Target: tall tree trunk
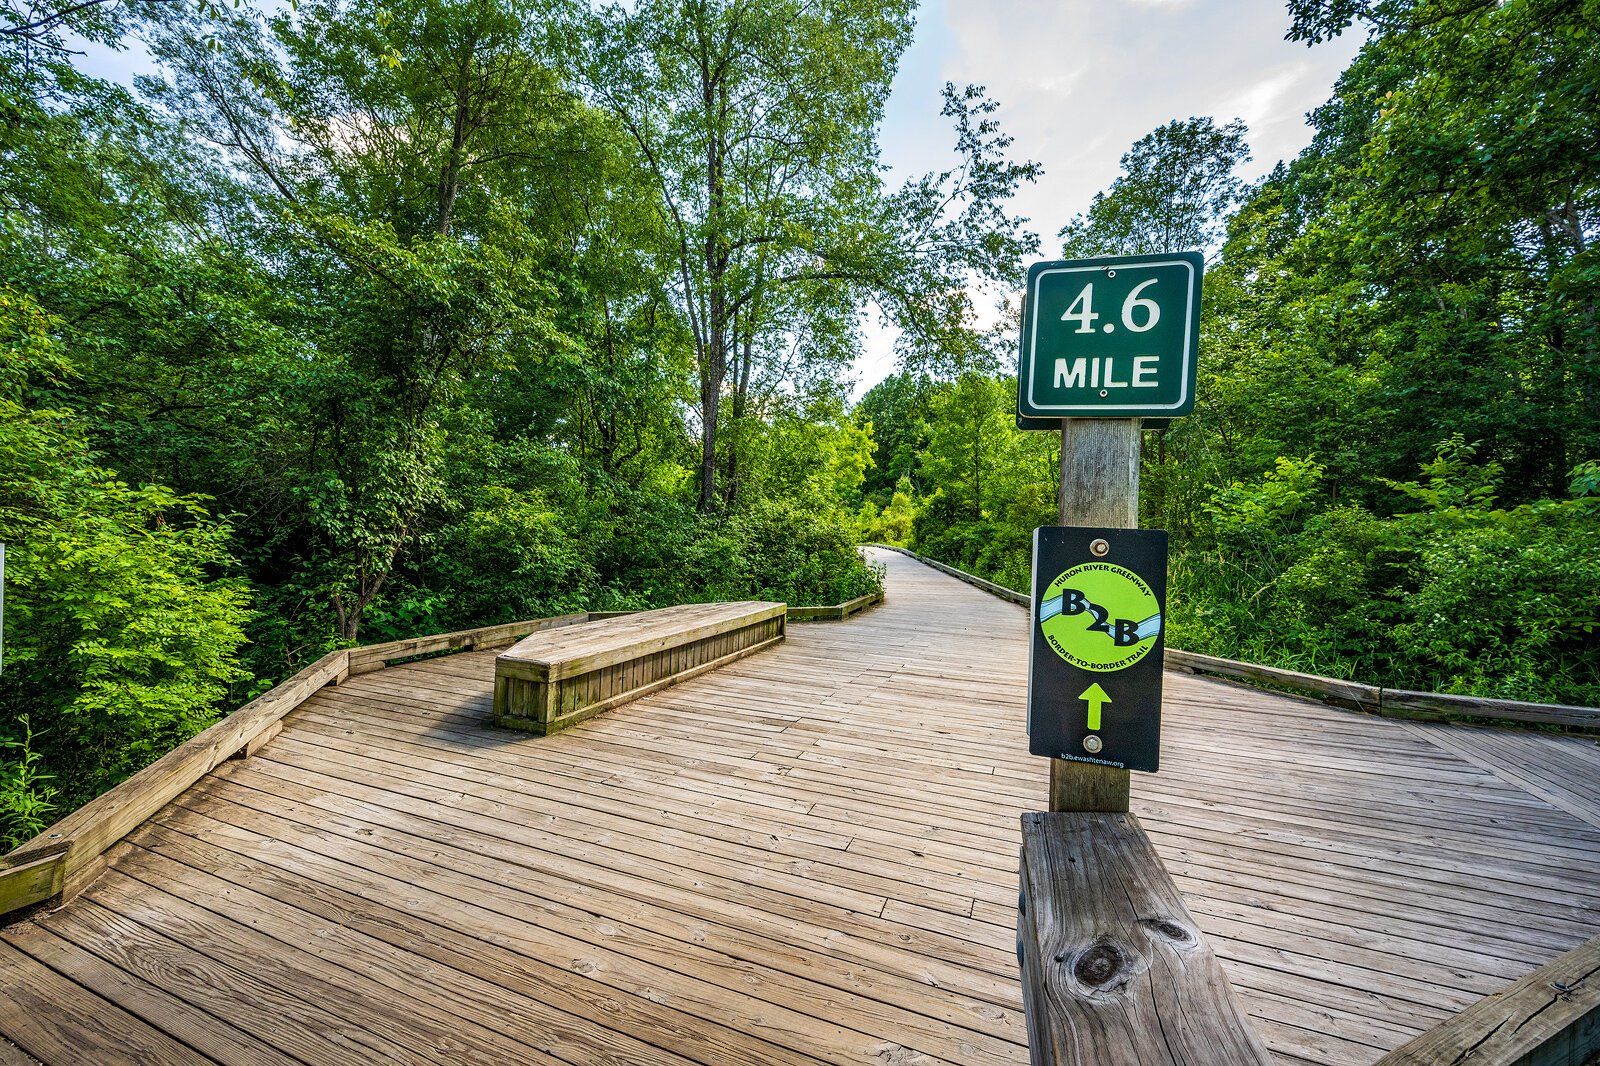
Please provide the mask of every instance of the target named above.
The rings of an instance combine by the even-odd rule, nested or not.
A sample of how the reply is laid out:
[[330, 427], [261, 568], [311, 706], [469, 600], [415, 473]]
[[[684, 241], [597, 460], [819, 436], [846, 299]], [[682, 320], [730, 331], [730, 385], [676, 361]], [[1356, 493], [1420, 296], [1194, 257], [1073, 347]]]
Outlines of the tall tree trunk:
[[707, 184], [708, 228], [704, 249], [708, 294], [707, 342], [701, 369], [702, 471], [700, 510], [708, 515], [716, 510], [716, 443], [722, 386], [726, 373], [728, 345], [728, 304], [726, 276], [729, 258], [725, 228], [725, 181], [722, 137], [724, 108], [718, 108], [719, 95], [725, 97], [725, 91], [707, 64], [702, 66], [702, 82], [707, 128]]
[[748, 413], [748, 394], [753, 358], [753, 339], [756, 311], [753, 303], [733, 329], [737, 357], [733, 377], [731, 401], [734, 436], [729, 445], [726, 477], [725, 504], [730, 507], [736, 506], [740, 494], [742, 466], [740, 459], [741, 448], [746, 436], [744, 420]]
[[457, 72], [454, 96], [455, 109], [452, 118], [452, 143], [441, 171], [437, 192], [436, 219], [436, 233], [442, 236], [449, 233], [460, 185], [461, 174], [465, 159], [465, 149], [471, 130], [471, 113], [472, 93], [471, 89], [472, 59], [476, 42], [468, 41], [465, 46]]
[[[1580, 313], [1583, 325], [1584, 373], [1582, 385], [1583, 408], [1592, 418], [1600, 418], [1600, 338], [1597, 334], [1597, 315], [1596, 302], [1592, 296], [1586, 296], [1582, 302]], [[1587, 250], [1582, 222], [1577, 210], [1574, 197], [1569, 195], [1564, 206], [1563, 216], [1564, 228], [1573, 243], [1576, 255], [1583, 255]]]

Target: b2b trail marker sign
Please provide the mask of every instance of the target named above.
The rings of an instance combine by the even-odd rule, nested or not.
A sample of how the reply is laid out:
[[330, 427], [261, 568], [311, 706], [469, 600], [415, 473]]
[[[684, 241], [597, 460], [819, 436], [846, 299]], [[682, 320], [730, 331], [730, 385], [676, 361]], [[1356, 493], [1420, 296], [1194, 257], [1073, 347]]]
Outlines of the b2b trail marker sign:
[[1203, 256], [1198, 251], [1036, 263], [1028, 270], [1019, 349], [1018, 422], [1029, 429], [1028, 419], [1095, 418], [1169, 418], [1189, 413], [1194, 406]]
[[1158, 769], [1164, 646], [1167, 543], [1166, 531], [1060, 526], [1035, 530], [1028, 727], [1031, 754], [1152, 773]]

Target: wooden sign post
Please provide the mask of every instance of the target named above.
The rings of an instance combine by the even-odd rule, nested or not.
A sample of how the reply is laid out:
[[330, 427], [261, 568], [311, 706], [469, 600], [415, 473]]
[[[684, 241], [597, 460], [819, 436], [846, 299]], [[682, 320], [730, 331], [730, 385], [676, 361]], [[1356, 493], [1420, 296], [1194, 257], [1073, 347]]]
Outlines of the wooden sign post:
[[[1141, 450], [1141, 424], [1139, 419], [1094, 419], [1070, 418], [1061, 420], [1061, 459], [1058, 507], [1060, 524], [1135, 529], [1138, 525], [1139, 469]], [[1049, 808], [1050, 812], [1098, 812], [1121, 813], [1129, 811], [1130, 770], [1060, 759], [1050, 759]]]

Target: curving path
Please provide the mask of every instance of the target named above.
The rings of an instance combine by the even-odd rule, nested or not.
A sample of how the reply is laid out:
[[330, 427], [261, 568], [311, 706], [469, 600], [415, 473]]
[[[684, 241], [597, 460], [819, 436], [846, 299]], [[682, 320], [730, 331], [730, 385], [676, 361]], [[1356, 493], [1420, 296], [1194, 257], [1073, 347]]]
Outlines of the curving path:
[[[191, 1063], [1021, 1063], [1027, 1060], [1013, 949], [1019, 814], [1043, 808], [1046, 766], [1024, 750], [1026, 612], [894, 553], [877, 553], [889, 570], [888, 602], [844, 624], [791, 625], [788, 643], [546, 739], [486, 729], [494, 653], [472, 653], [365, 674], [311, 698], [258, 756], [220, 768], [134, 835], [95, 884], [64, 908], [0, 930], [0, 1063]], [[1600, 747], [1584, 739], [1395, 723], [1214, 681], [1170, 674], [1162, 774], [1135, 776], [1134, 805], [1268, 1044], [1284, 1062], [1363, 1063], [1600, 931]]]

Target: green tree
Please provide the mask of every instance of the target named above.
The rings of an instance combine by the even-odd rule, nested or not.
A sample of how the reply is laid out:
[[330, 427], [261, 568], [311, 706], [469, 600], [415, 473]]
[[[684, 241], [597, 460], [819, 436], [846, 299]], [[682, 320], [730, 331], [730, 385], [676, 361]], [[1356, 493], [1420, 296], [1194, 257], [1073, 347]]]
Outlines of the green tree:
[[880, 507], [886, 506], [892, 493], [899, 491], [902, 480], [914, 477], [920, 456], [928, 442], [928, 401], [934, 383], [928, 376], [899, 371], [887, 377], [862, 396], [853, 409], [854, 417], [871, 430], [874, 443], [873, 464], [867, 475], [862, 490]]
[[554, 244], [598, 198], [594, 188], [614, 173], [618, 141], [600, 117], [567, 92], [539, 56], [542, 30], [531, 8], [515, 4], [442, 1], [417, 5], [413, 18], [399, 19], [379, 3], [327, 0], [261, 24], [248, 17], [226, 18], [207, 36], [179, 16], [167, 26], [154, 51], [178, 72], [174, 87], [146, 86], [206, 133], [247, 181], [257, 241], [274, 251], [273, 269], [295, 299], [280, 310], [311, 355], [294, 416], [300, 429], [271, 444], [289, 449], [276, 463], [284, 494], [314, 537], [315, 556], [292, 563], [334, 610], [340, 639], [358, 640], [364, 614], [449, 509], [443, 478], [447, 440], [442, 421], [479, 374], [545, 367], [558, 376], [583, 377], [583, 352], [553, 314], [572, 259]]
[[[0, 745], [20, 748], [21, 760], [0, 776], [24, 786], [38, 780], [40, 759], [64, 803], [76, 806], [213, 722], [230, 684], [244, 676], [237, 663], [247, 612], [248, 593], [241, 582], [212, 576], [231, 567], [229, 526], [210, 517], [201, 500], [158, 485], [131, 486], [100, 465], [88, 445], [85, 421], [72, 412], [40, 403], [73, 371], [52, 337], [60, 325], [27, 295], [0, 288], [0, 541], [7, 543], [6, 662], [0, 681], [0, 703], [27, 713], [21, 736], [9, 735], [13, 722], [0, 723]], [[19, 804], [14, 796], [5, 802], [16, 820], [3, 829], [13, 836], [33, 826], [39, 806]]]
[[787, 287], [836, 281], [838, 272], [816, 262], [860, 230], [877, 188], [875, 131], [897, 57], [910, 39], [910, 6], [862, 2], [849, 10], [824, 13], [794, 3], [754, 6], [699, 0], [686, 6], [662, 3], [604, 7], [586, 27], [592, 45], [588, 78], [591, 89], [623, 122], [655, 177], [658, 207], [669, 232], [678, 310], [693, 339], [699, 378], [700, 507], [709, 513], [717, 503], [717, 438], [730, 368], [737, 402], [747, 395], [754, 357], [786, 323]]
[[920, 179], [888, 197], [880, 188], [875, 134], [899, 54], [910, 40], [912, 6], [900, 0], [857, 0], [826, 12], [794, 2], [757, 6], [698, 0], [687, 5], [651, 2], [602, 8], [587, 24], [589, 90], [624, 123], [655, 178], [657, 207], [670, 236], [665, 250], [675, 275], [674, 302], [693, 339], [699, 382], [700, 506], [707, 514], [718, 505], [718, 436], [725, 422], [723, 395], [732, 393], [735, 426], [744, 417], [756, 363], [797, 349], [837, 369], [854, 349], [831, 341], [853, 334], [857, 310], [869, 294], [920, 337], [960, 330], [968, 311], [963, 282], [968, 271], [1008, 271], [1028, 242], [998, 208], [1002, 198], [1037, 169], [1007, 163], [999, 153], [1005, 146], [980, 91], [946, 91], [946, 114], [955, 119], [963, 167]]
[[1209, 116], [1171, 121], [1139, 139], [1121, 159], [1122, 173], [1105, 192], [1096, 193], [1087, 212], [1076, 217], [1060, 231], [1067, 257], [1144, 254], [1212, 248], [1219, 240], [1223, 218], [1244, 193], [1244, 184], [1233, 171], [1250, 158], [1244, 123], [1238, 119], [1219, 127]]

